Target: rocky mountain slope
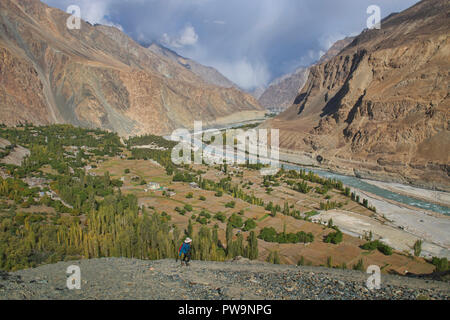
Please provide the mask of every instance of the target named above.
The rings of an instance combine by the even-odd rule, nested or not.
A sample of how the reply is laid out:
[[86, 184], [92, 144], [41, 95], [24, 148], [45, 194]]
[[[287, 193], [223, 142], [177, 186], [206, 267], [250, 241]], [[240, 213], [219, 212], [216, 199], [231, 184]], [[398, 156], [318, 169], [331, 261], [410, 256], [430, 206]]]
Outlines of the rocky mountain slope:
[[[152, 300], [229, 300], [234, 299], [257, 300], [261, 299], [286, 300], [299, 299], [352, 300], [356, 299], [369, 300], [426, 299], [449, 300], [450, 290], [447, 282], [381, 274], [381, 289], [371, 291], [366, 287], [367, 273], [357, 271], [308, 267], [301, 267], [269, 264], [244, 260], [228, 262], [215, 262], [193, 261], [189, 267], [182, 267], [173, 260], [146, 261], [120, 258], [105, 258], [60, 263], [12, 273], [0, 273], [0, 299], [37, 299], [41, 300], [56, 299], [112, 299], [125, 300], [129, 299]], [[78, 265], [81, 271], [81, 290], [70, 290], [66, 288], [67, 267], [71, 265]]]
[[265, 86], [259, 86], [253, 89], [248, 91], [251, 95], [257, 99], [259, 99], [262, 95], [265, 92], [266, 88]]
[[179, 55], [175, 52], [167, 48], [156, 43], [152, 43], [148, 48], [150, 50], [154, 53], [160, 56], [165, 57], [171, 60], [185, 68], [191, 71], [198, 76], [208, 83], [217, 86], [227, 88], [238, 87], [223, 75], [217, 70], [215, 68], [202, 65], [191, 59], [185, 58]]
[[[267, 109], [278, 111], [283, 111], [292, 105], [299, 92], [305, 84], [308, 78], [309, 72], [309, 68], [301, 67], [291, 73], [274, 80], [264, 91], [259, 97], [257, 97], [261, 105]], [[327, 61], [335, 56], [349, 44], [354, 40], [351, 36], [335, 42], [326, 53], [320, 58], [319, 64]]]
[[450, 12], [450, 0], [425, 0], [402, 12], [391, 15], [382, 21], [381, 30], [366, 30], [333, 59], [311, 68], [308, 80], [290, 108], [264, 125], [280, 129], [281, 148], [294, 152], [293, 158], [305, 156], [323, 161], [315, 163], [336, 171], [361, 176], [412, 183], [422, 186], [450, 190], [449, 167], [450, 159], [449, 104], [450, 46], [449, 40], [450, 30], [448, 19]]
[[1, 0], [0, 5], [0, 121], [10, 126], [26, 120], [37, 124], [66, 123], [87, 127], [99, 127], [115, 131], [124, 136], [144, 133], [165, 134], [179, 127], [193, 127], [193, 120], [203, 120], [206, 126], [225, 121], [240, 121], [255, 117], [253, 113], [264, 114], [263, 109], [253, 97], [234, 88], [224, 88], [209, 84], [193, 72], [168, 58], [164, 58], [141, 46], [117, 29], [103, 26], [94, 26], [82, 21], [81, 30], [69, 30], [65, 24], [69, 15], [57, 9], [51, 8], [37, 0]]
[[291, 105], [299, 91], [302, 88], [306, 81], [308, 76], [309, 70], [308, 68], [299, 68], [292, 73], [284, 76], [273, 81], [259, 98], [258, 100], [263, 107], [270, 110], [284, 110]]
[[355, 37], [346, 37], [346, 38], [336, 41], [327, 51], [320, 59], [316, 64], [317, 65], [327, 62], [331, 59], [337, 55], [355, 39]]

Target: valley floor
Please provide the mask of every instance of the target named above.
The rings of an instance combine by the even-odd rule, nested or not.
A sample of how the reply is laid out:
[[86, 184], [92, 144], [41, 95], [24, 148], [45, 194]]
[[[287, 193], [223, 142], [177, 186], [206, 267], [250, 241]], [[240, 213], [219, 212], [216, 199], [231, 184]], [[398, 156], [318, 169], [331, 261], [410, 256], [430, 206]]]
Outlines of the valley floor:
[[[378, 213], [371, 216], [366, 216], [358, 213], [341, 210], [322, 211], [315, 219], [326, 221], [333, 219], [334, 224], [341, 228], [343, 232], [356, 237], [363, 237], [372, 230], [375, 237], [379, 238], [397, 250], [405, 252], [411, 252], [414, 241], [423, 240], [422, 256], [430, 258], [436, 256], [450, 258], [450, 217], [436, 212], [425, 210], [384, 198], [362, 190], [350, 188], [362, 198], [369, 199], [369, 204], [376, 207]], [[448, 207], [450, 203], [450, 193], [446, 192], [428, 190], [398, 183], [382, 182], [373, 180], [361, 179], [365, 182], [386, 190], [429, 202], [436, 203]], [[298, 154], [292, 155], [280, 151], [280, 159], [307, 166], [314, 166], [316, 162], [304, 154], [302, 157]]]

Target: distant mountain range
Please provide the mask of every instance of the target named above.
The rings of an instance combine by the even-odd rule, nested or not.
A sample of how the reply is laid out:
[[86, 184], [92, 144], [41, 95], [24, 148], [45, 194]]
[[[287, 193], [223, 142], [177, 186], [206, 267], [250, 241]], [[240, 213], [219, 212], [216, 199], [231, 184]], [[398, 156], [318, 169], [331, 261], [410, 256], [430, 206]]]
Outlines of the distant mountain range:
[[402, 12], [391, 15], [382, 21], [381, 29], [365, 30], [334, 57], [310, 68], [308, 79], [290, 107], [276, 118], [267, 122], [264, 126], [280, 129], [281, 148], [293, 152], [292, 159], [306, 155], [313, 159], [320, 159], [315, 163], [335, 171], [367, 177], [409, 182], [425, 186], [450, 190], [450, 107], [449, 93], [450, 57], [449, 28], [450, 0], [425, 0]]
[[149, 49], [141, 46], [116, 28], [98, 25], [94, 26], [82, 21], [81, 30], [69, 30], [66, 25], [69, 15], [61, 10], [49, 7], [38, 0], [1, 0], [0, 5], [0, 112], [0, 122], [11, 125], [26, 121], [42, 125], [53, 123], [68, 123], [85, 127], [98, 127], [114, 131], [124, 136], [147, 133], [166, 134], [179, 127], [192, 128], [194, 120], [203, 120], [205, 126], [242, 121], [264, 115], [265, 111], [252, 96], [241, 91], [215, 70], [183, 58], [164, 48], [153, 46]]

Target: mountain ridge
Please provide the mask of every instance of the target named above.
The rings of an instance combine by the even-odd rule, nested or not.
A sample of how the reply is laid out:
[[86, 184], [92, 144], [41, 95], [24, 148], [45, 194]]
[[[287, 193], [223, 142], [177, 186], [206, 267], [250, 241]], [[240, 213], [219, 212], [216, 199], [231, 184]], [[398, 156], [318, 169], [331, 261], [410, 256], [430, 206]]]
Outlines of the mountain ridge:
[[315, 164], [330, 170], [361, 177], [415, 184], [424, 187], [450, 191], [449, 172], [450, 133], [448, 126], [449, 113], [448, 76], [450, 70], [449, 25], [445, 23], [450, 11], [450, 1], [425, 0], [402, 12], [383, 19], [381, 30], [365, 30], [336, 56], [327, 62], [312, 67], [308, 80], [297, 96], [293, 105], [276, 118], [267, 122], [264, 126], [279, 128], [281, 148], [287, 152], [293, 152], [292, 157], [310, 156]]
[[349, 44], [353, 41], [354, 37], [346, 37], [346, 38], [336, 41], [319, 60], [319, 61], [308, 67], [299, 67], [291, 73], [282, 76], [272, 81], [264, 91], [258, 98], [259, 103], [266, 108], [278, 111], [283, 111], [293, 104], [296, 97], [305, 84], [308, 78], [310, 68], [318, 64], [328, 61], [340, 52]]
[[214, 85], [221, 87], [227, 88], [231, 88], [233, 87], [238, 88], [238, 86], [228, 79], [217, 70], [210, 66], [206, 66], [199, 63], [189, 58], [186, 58], [180, 55], [176, 52], [155, 42], [147, 48], [156, 54], [162, 56], [164, 56], [186, 68], [194, 73], [208, 83]]
[[0, 45], [2, 84], [0, 89], [1, 105], [0, 113], [4, 124], [11, 125], [26, 121], [38, 124], [67, 123], [90, 128], [98, 127], [118, 132], [122, 136], [150, 133], [155, 134], [167, 134], [180, 127], [192, 128], [194, 120], [203, 120], [207, 126], [224, 121], [240, 121], [253, 118], [255, 114], [263, 114], [264, 110], [253, 97], [234, 88], [217, 87], [207, 83], [200, 77], [178, 64], [162, 58], [139, 44], [114, 27], [94, 26], [82, 21], [80, 30], [68, 30], [66, 26], [68, 14], [58, 9], [52, 8], [36, 0], [6, 0], [1, 2], [0, 29]]

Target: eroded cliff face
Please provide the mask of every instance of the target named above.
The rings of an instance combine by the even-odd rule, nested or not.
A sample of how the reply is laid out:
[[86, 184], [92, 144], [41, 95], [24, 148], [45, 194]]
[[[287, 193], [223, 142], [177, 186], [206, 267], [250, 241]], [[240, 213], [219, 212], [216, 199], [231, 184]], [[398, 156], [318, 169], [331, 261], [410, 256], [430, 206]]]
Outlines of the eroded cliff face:
[[[309, 71], [310, 67], [300, 67], [292, 73], [283, 76], [273, 81], [264, 91], [258, 99], [259, 103], [264, 107], [270, 110], [283, 111], [292, 105], [298, 94], [308, 80]], [[354, 37], [347, 37], [334, 43], [322, 57], [317, 64], [325, 63], [341, 52], [345, 47], [353, 41]]]
[[392, 15], [383, 21], [381, 30], [366, 30], [339, 54], [327, 62], [312, 67], [307, 82], [290, 108], [265, 125], [281, 129], [280, 140], [282, 148], [309, 154], [315, 159], [319, 154], [325, 159], [318, 164], [341, 172], [376, 178], [410, 182], [424, 186], [450, 190], [449, 168], [450, 142], [449, 122], [450, 118], [449, 83], [450, 69], [450, 26], [448, 22], [450, 11], [450, 1], [426, 0], [401, 13]]
[[81, 30], [69, 30], [66, 26], [67, 14], [57, 9], [51, 8], [37, 0], [2, 0], [0, 4], [0, 122], [11, 125], [26, 121], [38, 124], [69, 123], [86, 127], [99, 127], [115, 131], [124, 136], [147, 133], [166, 134], [179, 127], [192, 128], [194, 120], [203, 120], [206, 125], [213, 125], [218, 119], [242, 112], [242, 121], [252, 113], [264, 115], [264, 110], [253, 97], [234, 88], [225, 88], [208, 84], [197, 75], [169, 59], [160, 56], [141, 46], [120, 31], [111, 27], [95, 26], [82, 22]]

